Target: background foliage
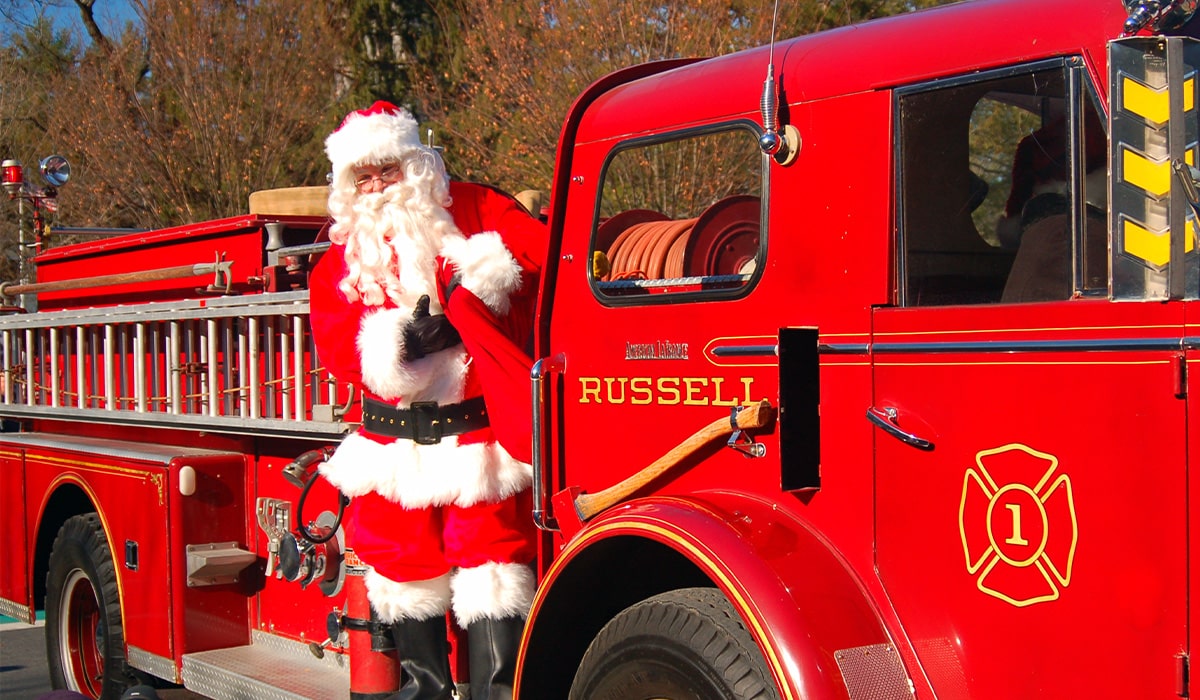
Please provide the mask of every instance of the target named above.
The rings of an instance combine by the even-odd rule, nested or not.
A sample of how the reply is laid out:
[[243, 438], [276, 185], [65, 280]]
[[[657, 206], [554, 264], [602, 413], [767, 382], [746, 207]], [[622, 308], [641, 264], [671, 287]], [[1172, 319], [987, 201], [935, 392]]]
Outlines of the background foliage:
[[[61, 189], [56, 225], [155, 228], [243, 213], [252, 190], [324, 183], [328, 166], [322, 142], [346, 112], [384, 98], [409, 107], [446, 148], [447, 162], [455, 177], [491, 183], [512, 192], [549, 186], [559, 129], [573, 98], [592, 81], [621, 67], [664, 58], [717, 55], [768, 42], [773, 11], [771, 0], [670, 0], [646, 4], [623, 0], [324, 0], [0, 0], [0, 86], [0, 157], [21, 160], [31, 181], [39, 158], [56, 152], [73, 165], [72, 181]], [[800, 0], [780, 4], [776, 36], [785, 37], [937, 3], [942, 0]], [[18, 229], [30, 230], [13, 201], [0, 205], [0, 281], [17, 279]], [[118, 8], [125, 8], [124, 22], [103, 22]]]

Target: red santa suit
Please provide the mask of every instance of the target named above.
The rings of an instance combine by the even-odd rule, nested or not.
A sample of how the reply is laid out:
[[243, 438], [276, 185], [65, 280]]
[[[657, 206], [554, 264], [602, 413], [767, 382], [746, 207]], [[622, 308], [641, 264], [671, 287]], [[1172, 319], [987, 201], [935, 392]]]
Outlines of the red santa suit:
[[[366, 579], [369, 600], [382, 620], [426, 619], [452, 609], [463, 627], [485, 618], [525, 617], [536, 583], [529, 565], [535, 555], [530, 496], [529, 436], [519, 420], [500, 431], [488, 415], [527, 410], [528, 391], [512, 396], [512, 374], [523, 372], [527, 388], [528, 360], [521, 351], [532, 330], [539, 272], [546, 251], [545, 228], [509, 197], [479, 185], [448, 183], [449, 211], [454, 224], [432, 237], [391, 242], [400, 287], [381, 299], [350, 298], [343, 283], [352, 272], [348, 254], [350, 240], [332, 245], [315, 268], [310, 279], [311, 322], [320, 360], [338, 380], [358, 386], [364, 400], [364, 426], [346, 438], [320, 471], [351, 500], [344, 521], [348, 544], [371, 569]], [[337, 227], [339, 191], [344, 202], [353, 200], [353, 166], [424, 158], [429, 166], [432, 152], [419, 144], [411, 116], [384, 111], [353, 114], [326, 142], [335, 170], [330, 205]], [[430, 298], [432, 313], [444, 312], [463, 342], [410, 361], [401, 360], [406, 340], [403, 330], [424, 295]], [[393, 411], [402, 418], [420, 418], [425, 409], [441, 413], [438, 426], [424, 425], [418, 434], [400, 437], [382, 427]], [[489, 391], [495, 371], [509, 372]], [[473, 353], [486, 353], [485, 361], [474, 362]]]

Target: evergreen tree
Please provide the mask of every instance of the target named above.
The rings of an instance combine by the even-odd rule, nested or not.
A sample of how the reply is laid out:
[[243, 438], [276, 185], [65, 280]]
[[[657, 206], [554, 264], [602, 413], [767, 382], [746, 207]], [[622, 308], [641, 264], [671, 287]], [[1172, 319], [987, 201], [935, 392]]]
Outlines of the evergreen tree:
[[[55, 151], [57, 146], [50, 132], [55, 121], [64, 117], [56, 105], [52, 88], [60, 75], [71, 70], [80, 49], [66, 31], [56, 31], [45, 16], [37, 16], [32, 23], [5, 36], [0, 47], [0, 134], [0, 158], [17, 160], [24, 166], [26, 178], [32, 185], [41, 185], [37, 170], [39, 160]], [[11, 201], [5, 195], [0, 200], [0, 282], [20, 278], [22, 257], [28, 257], [33, 250], [20, 244], [32, 241], [29, 205]]]

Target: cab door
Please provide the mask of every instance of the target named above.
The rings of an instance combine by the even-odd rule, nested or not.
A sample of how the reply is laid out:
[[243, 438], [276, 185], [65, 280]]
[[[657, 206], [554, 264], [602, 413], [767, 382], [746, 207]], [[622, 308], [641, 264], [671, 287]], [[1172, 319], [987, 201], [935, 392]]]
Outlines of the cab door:
[[[935, 690], [951, 698], [1172, 697], [1176, 691], [1177, 656], [1187, 649], [1187, 555], [1186, 402], [1178, 397], [1180, 305], [1118, 305], [1103, 301], [1074, 301], [1017, 308], [961, 309], [882, 309], [875, 315], [874, 410], [890, 425], [876, 431], [877, 568]], [[899, 430], [929, 442], [917, 446], [900, 439]]]
[[1053, 60], [897, 94], [901, 202], [897, 304], [874, 311], [872, 348], [874, 395], [867, 417], [875, 424], [877, 569], [922, 668], [939, 697], [984, 699], [1173, 697], [1180, 691], [1181, 657], [1188, 649], [1188, 545], [1187, 415], [1180, 350], [1185, 325], [1182, 301], [1113, 302], [1108, 296], [1106, 203], [1088, 175], [1104, 176], [1103, 121], [1077, 61]]
[[[546, 422], [558, 464], [547, 472], [547, 495], [575, 486], [593, 495], [637, 473], [704, 426], [730, 416], [732, 409], [777, 395], [775, 357], [769, 352], [750, 358], [721, 355], [722, 348], [770, 344], [777, 329], [747, 310], [747, 296], [762, 277], [765, 162], [754, 126], [743, 118], [627, 138], [634, 124], [603, 125], [618, 132], [604, 139], [590, 117], [583, 119], [591, 137], [573, 146], [573, 171], [556, 271], [548, 344], [538, 353], [557, 362], [558, 381]], [[695, 469], [678, 469], [655, 484], [677, 492], [715, 481], [715, 476], [740, 468], [748, 485], [778, 488], [778, 473], [760, 461], [747, 470], [741, 451], [714, 448]], [[555, 508], [558, 525], [569, 535], [583, 525], [573, 508]]]
[[[1184, 366], [1186, 381], [1187, 401], [1189, 405], [1187, 430], [1188, 444], [1193, 448], [1188, 451], [1188, 474], [1200, 474], [1200, 456], [1195, 446], [1200, 446], [1200, 362], [1200, 301], [1187, 302], [1185, 314], [1185, 357]], [[1196, 563], [1200, 560], [1200, 538], [1191, 537], [1188, 541], [1188, 593], [1190, 601], [1200, 600], [1200, 575], [1195, 570]], [[1200, 519], [1200, 513], [1196, 512], [1197, 504], [1200, 504], [1200, 480], [1188, 479], [1188, 528], [1189, 532]], [[1189, 636], [1188, 655], [1200, 642], [1195, 638], [1200, 627], [1200, 609], [1192, 605], [1189, 609]], [[1188, 697], [1195, 697], [1200, 690], [1200, 681], [1190, 672], [1186, 676]]]

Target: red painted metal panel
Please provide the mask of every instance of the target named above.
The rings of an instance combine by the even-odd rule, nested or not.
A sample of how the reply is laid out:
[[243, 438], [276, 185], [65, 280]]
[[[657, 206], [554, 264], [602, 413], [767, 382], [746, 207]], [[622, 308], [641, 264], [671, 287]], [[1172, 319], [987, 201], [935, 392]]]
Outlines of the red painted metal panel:
[[[888, 131], [868, 126], [890, 123], [891, 103], [887, 93], [864, 93], [795, 108], [793, 119], [805, 129], [805, 146], [794, 166], [771, 169], [769, 227], [766, 243], [771, 261], [747, 298], [727, 301], [608, 307], [594, 294], [578, 261], [586, 261], [600, 166], [624, 135], [615, 133], [576, 147], [573, 172], [582, 177], [567, 192], [561, 262], [554, 283], [556, 309], [570, 309], [553, 316], [548, 354], [566, 352], [562, 401], [564, 477], [557, 487], [576, 486], [594, 492], [623, 479], [657, 458], [730, 404], [778, 398], [778, 371], [775, 357], [717, 357], [717, 346], [774, 345], [780, 326], [818, 327], [822, 343], [863, 346], [859, 355], [827, 356], [822, 372], [823, 469], [834, 487], [814, 498], [806, 516], [848, 539], [849, 556], [868, 572], [871, 567], [869, 473], [868, 427], [861, 414], [869, 395], [869, 372], [865, 355], [872, 305], [887, 302], [890, 293], [889, 210], [865, 204], [889, 199], [891, 183]], [[773, 437], [766, 458], [749, 462], [733, 450], [713, 451], [713, 459], [654, 484], [667, 494], [730, 483], [729, 474], [737, 474], [736, 487], [768, 494], [778, 492], [780, 467]], [[626, 343], [652, 343], [661, 339], [688, 346], [688, 358], [648, 360], [626, 358]], [[595, 450], [596, 431], [608, 435], [612, 450]], [[663, 84], [663, 99], [676, 100], [671, 88]], [[861, 137], [844, 139], [847, 130]]]
[[[889, 642], [888, 635], [863, 585], [825, 538], [793, 510], [798, 502], [788, 497], [773, 502], [755, 494], [730, 491], [704, 492], [685, 497], [641, 499], [611, 510], [594, 520], [567, 545], [543, 585], [531, 615], [536, 626], [541, 601], [553, 590], [556, 578], [578, 557], [597, 545], [613, 546], [614, 538], [652, 539], [682, 554], [721, 588], [763, 649], [764, 659], [781, 686], [781, 698], [814, 700], [846, 698], [834, 657], [836, 651]], [[607, 550], [619, 557], [620, 546]]]
[[[247, 537], [247, 524], [254, 519], [245, 499], [246, 462], [243, 454], [215, 456], [188, 456], [172, 460], [170, 474], [171, 548], [170, 552], [171, 594], [174, 601], [175, 653], [177, 659], [181, 654], [249, 644], [249, 598], [262, 583], [257, 562], [246, 569], [237, 581], [208, 586], [187, 586], [187, 545], [203, 545], [213, 543], [235, 543], [238, 548], [246, 551], [252, 543]], [[195, 472], [196, 489], [194, 494], [184, 496], [179, 489], [179, 470], [190, 466]]]
[[[167, 471], [165, 462], [149, 462], [128, 457], [107, 456], [93, 448], [78, 449], [30, 447], [26, 459], [30, 510], [41, 524], [58, 522], [62, 515], [48, 512], [47, 506], [59, 490], [78, 488], [95, 507], [106, 535], [117, 573], [127, 643], [166, 657], [170, 656], [171, 629], [169, 612], [172, 606], [167, 571]], [[143, 565], [136, 572], [124, 565], [125, 540], [137, 541]]]
[[29, 533], [37, 531], [35, 525], [29, 522], [25, 498], [24, 453], [22, 448], [0, 444], [0, 548], [14, 565], [0, 567], [0, 598], [20, 606], [25, 606], [28, 612], [26, 621], [32, 622], [34, 613], [31, 583], [32, 571], [31, 558], [34, 545]]
[[[326, 640], [326, 616], [334, 609], [342, 610], [344, 593], [332, 598], [325, 595], [315, 582], [303, 588], [298, 583], [279, 578], [277, 574], [264, 580], [253, 600], [252, 628], [294, 640], [320, 643]], [[300, 522], [301, 515], [305, 524], [310, 524], [324, 513], [337, 514], [336, 491], [323, 479], [317, 479], [306, 499], [303, 514], [296, 511], [301, 492], [282, 477], [281, 470], [284, 465], [315, 445], [273, 441], [262, 445], [269, 453], [261, 456], [256, 465], [255, 493], [246, 500], [251, 507], [258, 497], [286, 500], [291, 504], [293, 531]], [[257, 542], [257, 552], [268, 552], [267, 536], [254, 522], [254, 512], [248, 512], [253, 530], [252, 536]]]
[[[1187, 439], [1188, 448], [1187, 465], [1189, 474], [1200, 473], [1200, 353], [1197, 349], [1197, 344], [1200, 340], [1200, 302], [1192, 301], [1185, 304], [1185, 353], [1181, 353], [1184, 364], [1180, 367], [1188, 408]], [[1189, 604], [1187, 644], [1178, 651], [1181, 656], [1193, 654], [1195, 649], [1200, 649], [1200, 604], [1200, 577], [1195, 570], [1200, 558], [1200, 537], [1188, 536], [1188, 596]], [[1187, 489], [1187, 521], [1189, 534], [1195, 531], [1200, 518], [1200, 479], [1189, 477]], [[1200, 680], [1193, 671], [1185, 676], [1181, 695], [1195, 698], [1200, 691]]]
[[[174, 229], [146, 234], [133, 234], [117, 239], [50, 251], [37, 259], [38, 282], [51, 282], [119, 273], [141, 272], [167, 267], [213, 263], [220, 259], [236, 261], [232, 269], [236, 283], [244, 289], [248, 276], [262, 274], [263, 258], [263, 233], [252, 219], [216, 221], [213, 225]], [[39, 298], [40, 308], [45, 310], [117, 303], [139, 303], [198, 297], [197, 288], [202, 288], [213, 282], [213, 274], [200, 277], [187, 277], [171, 280], [105, 286], [88, 289], [40, 293]]]
[[1173, 387], [1183, 320], [1180, 304], [1116, 304], [1105, 301], [1075, 301], [1049, 304], [963, 308], [881, 309], [876, 314], [874, 408], [896, 410], [899, 427], [933, 442], [933, 450], [919, 450], [878, 429], [875, 434], [877, 559], [882, 581], [936, 693], [978, 698], [1089, 697], [1169, 697], [1174, 694], [1175, 655], [1187, 646], [1187, 502], [1185, 406]]
[[[264, 225], [273, 222], [287, 223], [289, 244], [312, 243], [325, 220], [312, 217], [267, 217], [250, 215], [132, 234], [51, 249], [36, 257], [37, 282], [44, 283], [123, 273], [142, 272], [177, 266], [232, 262], [228, 283], [240, 293], [260, 291], [266, 262]], [[201, 290], [215, 281], [213, 273], [200, 276], [62, 291], [47, 291], [39, 294], [39, 307], [43, 310], [123, 303], [137, 303], [203, 297]]]
[[[57, 493], [70, 489], [81, 491], [99, 515], [117, 569], [126, 643], [159, 657], [178, 660], [183, 653], [245, 644], [249, 642], [247, 600], [261, 580], [251, 575], [236, 583], [188, 587], [186, 545], [232, 542], [245, 549], [246, 518], [243, 456], [97, 439], [40, 435], [43, 444], [28, 447], [26, 459], [30, 511], [44, 527], [56, 527], [65, 515], [48, 510]], [[179, 493], [178, 472], [184, 465], [196, 471], [196, 492], [188, 497]]]

